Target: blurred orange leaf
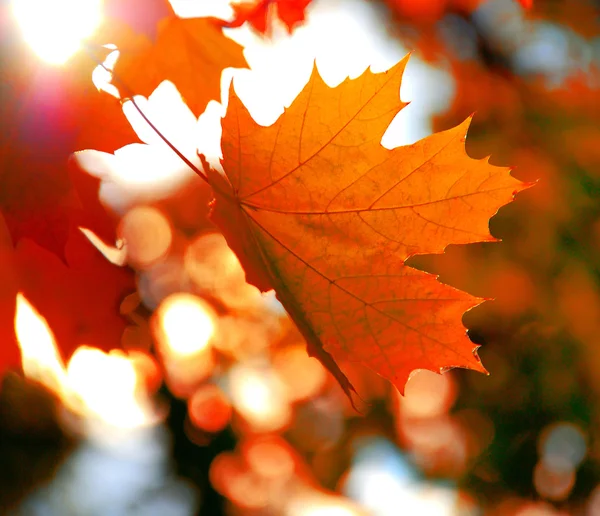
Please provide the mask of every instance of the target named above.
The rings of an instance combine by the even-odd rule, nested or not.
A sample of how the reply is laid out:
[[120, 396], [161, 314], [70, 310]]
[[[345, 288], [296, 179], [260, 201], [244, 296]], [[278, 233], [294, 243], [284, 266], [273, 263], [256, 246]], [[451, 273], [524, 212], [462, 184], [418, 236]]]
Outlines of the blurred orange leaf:
[[162, 81], [167, 80], [173, 82], [189, 107], [196, 116], [202, 114], [210, 100], [220, 101], [220, 86], [221, 72], [228, 67], [246, 68], [247, 64], [241, 46], [223, 34], [221, 21], [211, 18], [195, 18], [183, 19], [172, 14], [159, 22], [157, 39], [153, 44], [145, 37], [130, 35], [129, 44], [121, 48], [122, 52], [115, 66], [115, 86], [121, 89], [125, 86], [126, 90], [121, 92], [122, 96], [127, 97], [134, 93], [148, 97]]
[[306, 87], [272, 127], [259, 127], [232, 89], [222, 139], [224, 176], [208, 167], [208, 177], [215, 192], [211, 216], [244, 266], [247, 280], [264, 292], [272, 288], [307, 340], [309, 354], [316, 357], [332, 372], [348, 395], [354, 388], [336, 363], [347, 359], [364, 364], [403, 390], [411, 370], [428, 369], [438, 372], [457, 366], [485, 371], [461, 322], [462, 314], [482, 300], [438, 282], [436, 277], [405, 265], [405, 260], [414, 254], [442, 253], [447, 245], [496, 240], [489, 232], [488, 219], [526, 185], [511, 177], [507, 168], [492, 166], [487, 161], [470, 159], [463, 148], [470, 119], [452, 129], [437, 133], [414, 144], [389, 150], [380, 145], [381, 137], [404, 103], [398, 97], [407, 57], [384, 74], [368, 72], [330, 89], [315, 69]]

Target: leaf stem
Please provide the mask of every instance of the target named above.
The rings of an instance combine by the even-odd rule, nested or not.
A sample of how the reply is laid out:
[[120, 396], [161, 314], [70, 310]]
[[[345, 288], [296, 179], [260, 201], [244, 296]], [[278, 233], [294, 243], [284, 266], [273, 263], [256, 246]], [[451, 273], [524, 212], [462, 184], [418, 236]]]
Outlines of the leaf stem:
[[122, 104], [127, 101], [131, 102], [137, 111], [144, 120], [163, 141], [189, 168], [204, 181], [209, 184], [207, 176], [182, 153], [153, 123], [139, 106], [134, 98], [134, 94], [128, 86], [114, 71], [109, 69], [98, 57], [94, 52], [93, 46], [88, 43], [84, 45], [87, 52], [95, 62], [111, 75], [114, 81], [118, 83], [120, 89], [125, 92], [126, 97], [119, 99]]

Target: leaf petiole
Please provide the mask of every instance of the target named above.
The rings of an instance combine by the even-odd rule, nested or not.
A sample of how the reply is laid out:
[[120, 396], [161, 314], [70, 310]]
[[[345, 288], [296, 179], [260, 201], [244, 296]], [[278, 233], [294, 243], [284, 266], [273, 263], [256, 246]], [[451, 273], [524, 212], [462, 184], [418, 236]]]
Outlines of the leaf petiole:
[[177, 156], [197, 175], [209, 185], [208, 177], [195, 165], [159, 130], [138, 105], [134, 98], [134, 94], [124, 81], [112, 70], [109, 69], [98, 57], [94, 52], [93, 47], [88, 43], [84, 45], [88, 55], [106, 71], [111, 74], [112, 79], [118, 83], [119, 89], [126, 93], [126, 97], [119, 99], [122, 105], [125, 101], [130, 101], [144, 120], [151, 128]]

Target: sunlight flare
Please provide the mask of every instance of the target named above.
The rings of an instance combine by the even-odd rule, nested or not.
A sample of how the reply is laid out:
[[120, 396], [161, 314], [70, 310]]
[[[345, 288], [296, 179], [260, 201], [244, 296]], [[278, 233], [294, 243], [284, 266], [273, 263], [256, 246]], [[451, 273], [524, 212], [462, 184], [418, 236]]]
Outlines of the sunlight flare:
[[132, 429], [152, 424], [156, 417], [150, 403], [141, 378], [133, 359], [122, 352], [114, 351], [106, 353], [99, 349], [82, 346], [75, 351], [66, 368], [62, 360], [53, 334], [46, 320], [20, 292], [17, 296], [15, 320], [15, 330], [21, 351], [23, 369], [26, 377], [40, 383], [58, 395], [69, 409], [86, 420], [97, 421], [115, 428]]
[[168, 297], [161, 305], [158, 310], [158, 316], [162, 332], [165, 336], [162, 340], [171, 354], [187, 357], [200, 353], [208, 347], [215, 333], [215, 314], [211, 307], [201, 299], [191, 294], [179, 293]]
[[13, 13], [24, 35], [25, 39], [37, 55], [43, 60], [51, 64], [61, 64], [65, 62], [78, 51], [83, 40], [92, 35], [102, 21], [102, 0], [13, 0], [12, 5]]
[[229, 372], [229, 389], [234, 407], [254, 431], [267, 432], [283, 429], [290, 422], [292, 414], [290, 404], [285, 394], [285, 390], [281, 381], [273, 371], [240, 363], [233, 367]]
[[67, 379], [70, 395], [67, 399], [67, 404], [78, 412], [85, 414], [117, 428], [129, 429], [144, 426], [148, 421], [148, 415], [140, 398], [139, 380], [134, 364], [124, 353], [116, 351], [106, 353], [98, 349], [82, 346], [76, 350], [67, 367]]

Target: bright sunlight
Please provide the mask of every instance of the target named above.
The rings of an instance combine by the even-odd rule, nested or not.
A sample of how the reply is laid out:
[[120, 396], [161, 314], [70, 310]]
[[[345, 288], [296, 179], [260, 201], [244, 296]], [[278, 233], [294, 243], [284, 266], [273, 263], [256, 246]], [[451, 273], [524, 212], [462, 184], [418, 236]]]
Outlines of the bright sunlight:
[[91, 35], [100, 24], [102, 17], [102, 0], [13, 0], [12, 4], [13, 12], [24, 34], [25, 39], [39, 57], [50, 64], [62, 64], [78, 51], [83, 40]]
[[141, 427], [152, 422], [155, 417], [142, 388], [140, 391], [140, 380], [132, 360], [122, 352], [114, 351], [106, 353], [99, 349], [82, 346], [76, 350], [65, 368], [51, 330], [46, 320], [29, 302], [20, 292], [17, 297], [15, 320], [15, 329], [21, 351], [23, 368], [26, 377], [41, 383], [61, 397], [64, 403], [76, 413], [85, 418], [98, 420], [116, 428], [129, 429]]
[[15, 330], [22, 356], [23, 369], [26, 376], [42, 383], [59, 392], [64, 381], [64, 366], [57, 349], [54, 337], [46, 321], [20, 292], [16, 298]]

